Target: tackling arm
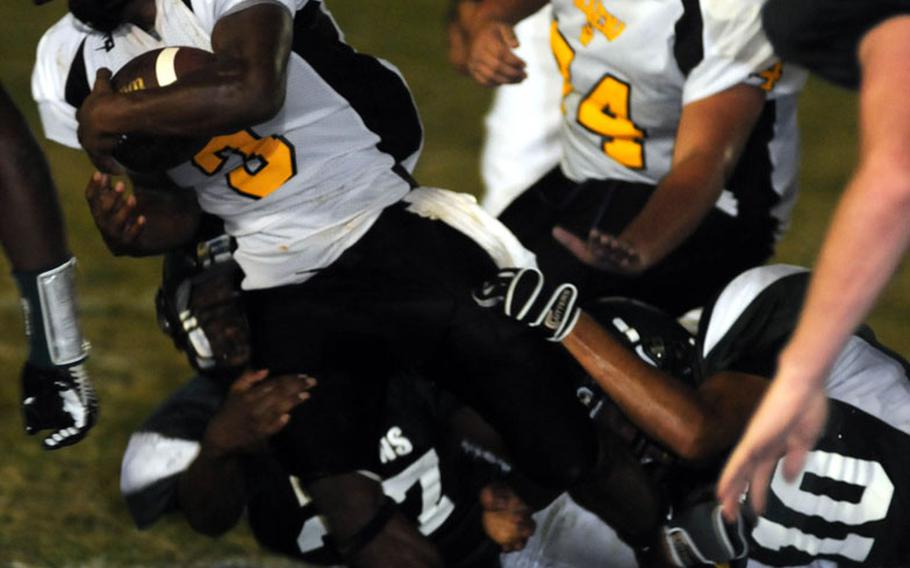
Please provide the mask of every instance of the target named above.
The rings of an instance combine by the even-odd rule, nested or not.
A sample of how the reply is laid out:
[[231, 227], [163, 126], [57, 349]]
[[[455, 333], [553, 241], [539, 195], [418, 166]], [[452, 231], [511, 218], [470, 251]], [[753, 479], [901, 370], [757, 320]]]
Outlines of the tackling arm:
[[181, 510], [193, 529], [208, 536], [217, 536], [226, 532], [236, 524], [246, 505], [247, 491], [243, 460], [245, 454], [260, 451], [268, 438], [284, 427], [289, 419], [289, 412], [310, 396], [307, 390], [316, 384], [313, 379], [300, 375], [284, 375], [262, 382], [268, 375], [268, 371], [245, 371], [231, 387], [228, 398], [208, 425], [200, 445], [199, 454], [178, 479], [177, 498]]
[[626, 415], [647, 434], [662, 443], [684, 459], [697, 462], [714, 457], [734, 443], [764, 391], [767, 381], [763, 378], [742, 373], [724, 372], [709, 377], [696, 391], [666, 373], [648, 365], [614, 339], [592, 317], [582, 313], [574, 329], [563, 341], [564, 346]]
[[120, 135], [128, 132], [150, 135], [202, 137], [226, 134], [269, 119], [277, 113], [284, 104], [287, 65], [292, 41], [292, 16], [285, 7], [269, 3], [262, 3], [228, 15], [217, 22], [212, 33], [212, 46], [216, 60], [212, 65], [168, 87], [125, 94], [112, 92], [107, 70], [99, 71], [93, 90], [78, 111], [80, 142], [98, 164], [109, 156]]

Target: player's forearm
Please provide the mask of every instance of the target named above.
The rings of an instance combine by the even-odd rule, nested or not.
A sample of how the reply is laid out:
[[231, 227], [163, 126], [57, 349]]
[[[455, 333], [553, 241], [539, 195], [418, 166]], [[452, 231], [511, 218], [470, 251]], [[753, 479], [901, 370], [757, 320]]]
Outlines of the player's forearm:
[[293, 34], [291, 15], [282, 7], [267, 2], [227, 16], [218, 21], [212, 34], [212, 46], [216, 61], [212, 65], [185, 76], [173, 85], [164, 88], [134, 92], [117, 96], [99, 118], [102, 131], [118, 133], [138, 132], [151, 135], [204, 137], [230, 133], [269, 120], [282, 108], [286, 91], [286, 72]]
[[739, 84], [704, 99], [687, 104], [682, 111], [677, 132], [671, 169], [658, 185], [645, 207], [627, 227], [620, 238], [636, 249], [646, 267], [657, 263], [676, 248], [694, 232], [716, 202], [740, 158], [754, 126], [764, 107], [765, 95], [761, 89], [744, 84]]
[[692, 234], [712, 209], [723, 189], [724, 173], [710, 154], [692, 154], [681, 162], [676, 163], [671, 171], [659, 184], [643, 209], [621, 233], [620, 238], [634, 248], [639, 254], [645, 267], [650, 267], [657, 263], [674, 250]]
[[817, 386], [822, 384], [832, 364], [848, 338], [867, 315], [898, 265], [910, 241], [910, 179], [899, 179], [895, 185], [889, 185], [888, 175], [879, 168], [869, 165], [858, 172], [838, 208], [829, 230], [814, 272], [799, 325], [791, 341], [781, 355], [778, 376], [810, 383]]
[[200, 453], [187, 470], [180, 475], [178, 482], [178, 502], [180, 509], [190, 525], [195, 531], [210, 536], [220, 536], [236, 525], [245, 507], [246, 501], [246, 490], [244, 474], [241, 460], [237, 455], [223, 454], [209, 451], [204, 442]]
[[97, 119], [99, 130], [119, 134], [132, 133], [156, 136], [208, 137], [231, 133], [268, 120], [277, 113], [283, 103], [284, 81], [274, 82], [258, 79], [255, 71], [247, 70], [242, 62], [223, 60], [216, 63], [213, 68], [207, 69], [174, 85], [158, 89], [115, 95]]
[[587, 314], [582, 313], [573, 331], [562, 343], [606, 393], [638, 427], [682, 457], [689, 459], [700, 459], [702, 449], [699, 445], [707, 432], [714, 428], [713, 418], [694, 390], [667, 374], [642, 362], [639, 358], [617, 342]]
[[815, 386], [821, 385], [831, 364], [854, 329], [867, 315], [907, 249], [910, 237], [910, 109], [903, 100], [910, 85], [909, 75], [910, 45], [906, 40], [910, 27], [910, 18], [891, 18], [867, 34], [860, 46], [859, 55], [863, 76], [860, 98], [860, 164], [837, 209], [820, 254], [797, 330], [781, 356], [778, 377], [795, 383], [808, 382]]

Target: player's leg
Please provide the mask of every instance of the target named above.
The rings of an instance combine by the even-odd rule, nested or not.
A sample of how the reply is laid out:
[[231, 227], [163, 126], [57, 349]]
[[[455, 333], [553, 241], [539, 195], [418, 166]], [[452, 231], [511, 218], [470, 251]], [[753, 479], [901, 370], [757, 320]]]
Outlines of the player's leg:
[[378, 482], [358, 473], [351, 472], [322, 478], [308, 483], [307, 488], [314, 503], [332, 530], [331, 543], [348, 565], [359, 567], [380, 567], [391, 566], [411, 568], [442, 567], [444, 563], [435, 547], [408, 521], [395, 509], [394, 505], [384, 494], [381, 486]]

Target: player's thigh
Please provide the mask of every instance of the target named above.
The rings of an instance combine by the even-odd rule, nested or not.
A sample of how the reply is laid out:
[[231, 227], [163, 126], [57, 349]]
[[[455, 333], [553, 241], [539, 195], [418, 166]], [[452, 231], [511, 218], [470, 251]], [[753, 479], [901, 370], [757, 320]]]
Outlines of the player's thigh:
[[547, 342], [530, 330], [494, 313], [471, 306], [463, 306], [459, 317], [461, 325], [453, 327], [446, 359], [442, 359], [440, 372], [447, 386], [478, 411], [502, 436], [518, 467], [537, 483], [549, 489], [568, 488], [595, 466], [598, 458], [598, 448], [595, 433], [583, 407], [576, 398], [569, 375], [579, 371], [558, 345]]

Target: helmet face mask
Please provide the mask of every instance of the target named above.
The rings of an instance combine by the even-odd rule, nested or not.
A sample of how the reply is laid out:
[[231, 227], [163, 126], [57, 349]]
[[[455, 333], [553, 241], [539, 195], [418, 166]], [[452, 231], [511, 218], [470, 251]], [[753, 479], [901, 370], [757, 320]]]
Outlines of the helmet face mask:
[[125, 20], [124, 16], [126, 8], [131, 0], [69, 0], [69, 11], [79, 20], [86, 25], [99, 32], [110, 33], [117, 29]]
[[218, 237], [204, 242], [193, 251], [185, 249], [170, 252], [166, 256], [162, 286], [155, 297], [159, 325], [163, 332], [171, 337], [178, 349], [185, 352], [190, 363], [198, 371], [211, 376], [231, 378], [250, 363], [251, 345], [249, 327], [240, 292], [241, 269], [231, 257], [229, 239]]

